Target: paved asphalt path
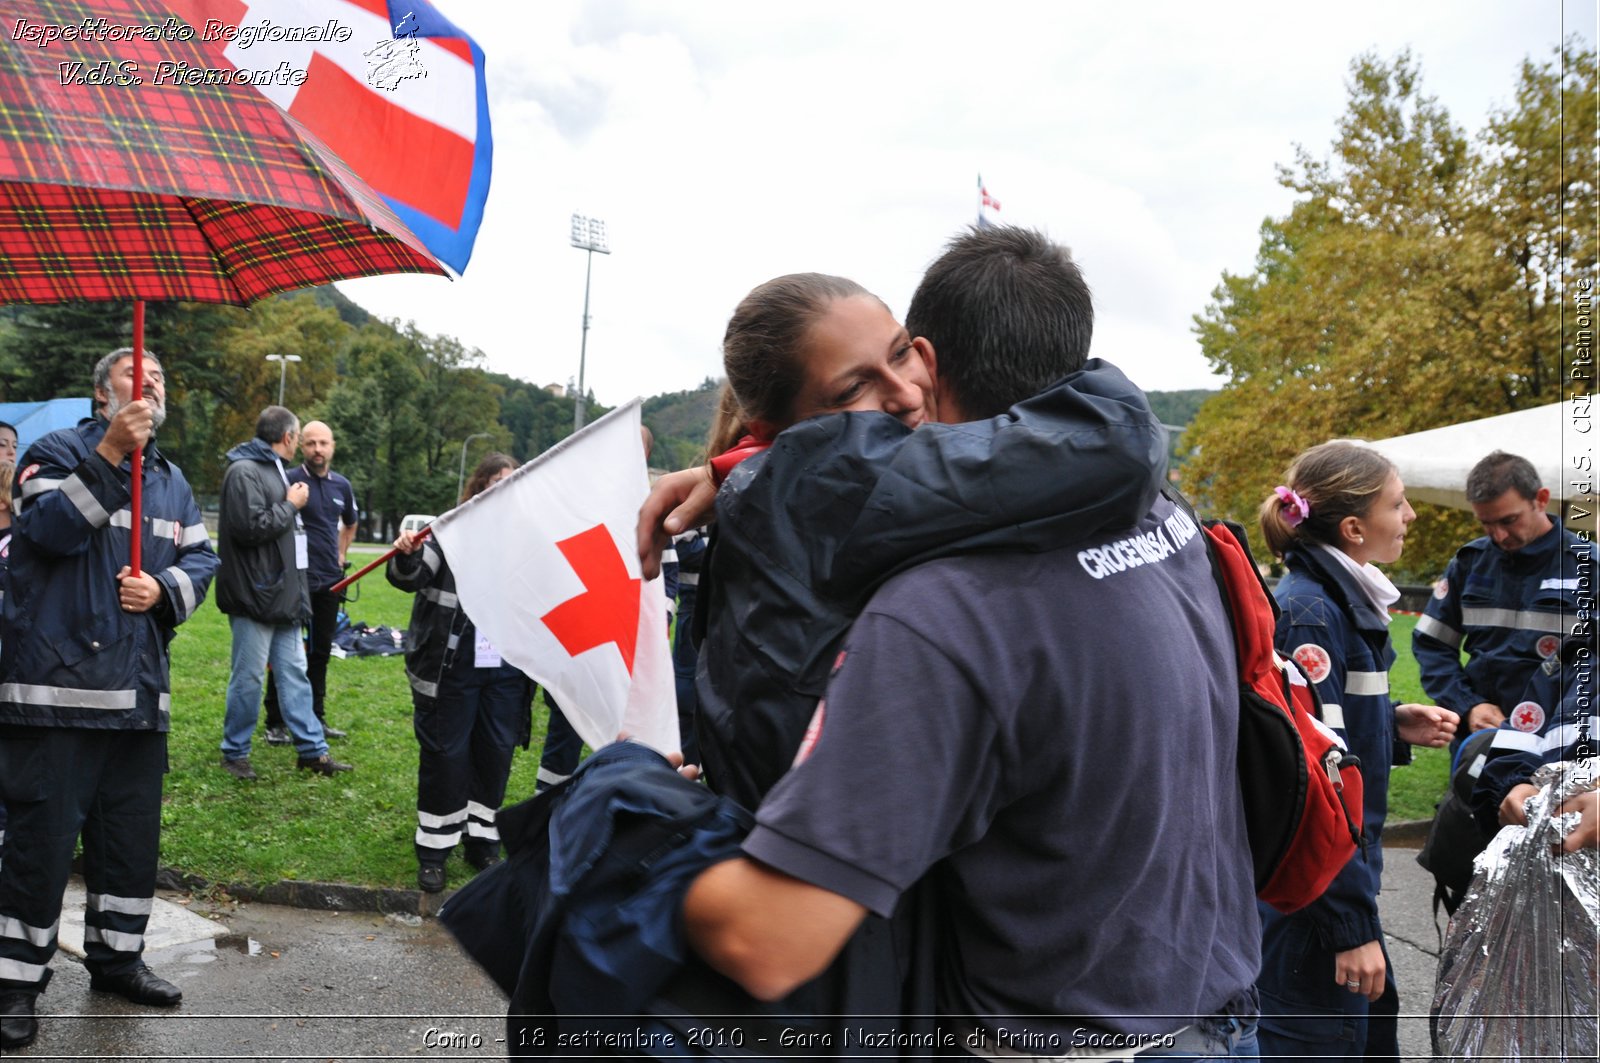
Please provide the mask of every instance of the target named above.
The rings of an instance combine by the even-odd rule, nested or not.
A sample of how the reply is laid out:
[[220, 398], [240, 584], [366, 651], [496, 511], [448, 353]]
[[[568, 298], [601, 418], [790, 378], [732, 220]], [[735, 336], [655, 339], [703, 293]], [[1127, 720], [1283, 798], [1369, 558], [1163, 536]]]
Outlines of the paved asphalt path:
[[[41, 1035], [33, 1046], [14, 1054], [16, 1058], [96, 1060], [309, 1060], [324, 1061], [504, 1058], [504, 997], [461, 952], [434, 918], [311, 910], [260, 903], [218, 905], [165, 893], [178, 920], [194, 920], [200, 931], [172, 936], [185, 942], [158, 947], [155, 932], [147, 959], [155, 970], [184, 989], [183, 1005], [171, 1010], [135, 1007], [112, 995], [91, 992], [80, 960], [64, 952], [55, 958], [53, 983], [40, 999]], [[1380, 903], [1401, 993], [1401, 1044], [1405, 1059], [1430, 1060], [1427, 1018], [1439, 947], [1430, 911], [1431, 880], [1414, 862], [1414, 850], [1390, 848], [1386, 854], [1385, 887]]]

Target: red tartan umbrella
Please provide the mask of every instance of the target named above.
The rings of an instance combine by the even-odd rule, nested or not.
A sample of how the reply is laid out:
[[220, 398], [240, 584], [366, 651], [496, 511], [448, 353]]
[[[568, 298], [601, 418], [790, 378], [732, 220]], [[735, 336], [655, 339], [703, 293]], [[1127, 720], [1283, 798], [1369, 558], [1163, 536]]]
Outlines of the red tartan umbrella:
[[[447, 273], [369, 187], [299, 124], [248, 84], [237, 84], [198, 43], [199, 32], [151, 0], [7, 0], [0, 21], [0, 304], [122, 299], [249, 303], [275, 293], [349, 278], [395, 272]], [[133, 570], [138, 571], [139, 464], [135, 453]], [[142, 353], [142, 306], [135, 302], [135, 348]]]

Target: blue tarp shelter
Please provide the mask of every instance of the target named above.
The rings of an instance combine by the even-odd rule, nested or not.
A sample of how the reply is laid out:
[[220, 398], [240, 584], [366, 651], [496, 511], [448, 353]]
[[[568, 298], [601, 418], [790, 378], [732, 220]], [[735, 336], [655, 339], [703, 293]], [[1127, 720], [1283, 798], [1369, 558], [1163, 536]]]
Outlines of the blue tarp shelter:
[[60, 398], [35, 402], [16, 402], [0, 403], [0, 420], [14, 425], [18, 431], [19, 460], [30, 444], [51, 431], [75, 425], [80, 420], [92, 414], [92, 400], [86, 397], [78, 398]]

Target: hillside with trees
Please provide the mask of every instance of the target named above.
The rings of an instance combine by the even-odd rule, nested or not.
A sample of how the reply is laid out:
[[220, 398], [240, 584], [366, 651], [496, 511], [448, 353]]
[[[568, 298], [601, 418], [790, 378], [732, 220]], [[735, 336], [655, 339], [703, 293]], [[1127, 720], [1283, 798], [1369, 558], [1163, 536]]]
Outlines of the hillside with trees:
[[[268, 298], [250, 310], [205, 304], [149, 304], [146, 340], [168, 371], [170, 416], [159, 446], [183, 468], [203, 500], [216, 495], [228, 448], [251, 435], [257, 412], [277, 397], [280, 367], [265, 356], [282, 352], [300, 355], [284, 376], [284, 402], [304, 419], [329, 422], [338, 442], [336, 464], [357, 486], [367, 519], [363, 534], [388, 539], [406, 512], [442, 512], [452, 506], [461, 472], [490, 450], [501, 450], [524, 462], [572, 433], [573, 401], [542, 386], [482, 368], [483, 356], [449, 337], [425, 335], [413, 326], [379, 320], [332, 287]], [[91, 395], [90, 371], [100, 353], [130, 343], [131, 309], [127, 304], [102, 303], [0, 308], [0, 402]], [[701, 463], [721, 381], [707, 377], [693, 389], [650, 397], [641, 411], [656, 440], [652, 468], [675, 469]], [[1210, 391], [1150, 393], [1152, 404], [1164, 422], [1183, 427]], [[609, 410], [590, 395], [585, 407], [589, 421]]]

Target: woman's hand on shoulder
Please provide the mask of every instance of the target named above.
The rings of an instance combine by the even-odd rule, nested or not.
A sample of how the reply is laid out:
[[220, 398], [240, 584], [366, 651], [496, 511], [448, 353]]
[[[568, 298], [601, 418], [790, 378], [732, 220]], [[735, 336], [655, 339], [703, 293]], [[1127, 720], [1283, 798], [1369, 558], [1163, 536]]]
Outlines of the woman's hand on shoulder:
[[1458, 714], [1447, 708], [1410, 703], [1395, 705], [1396, 730], [1401, 740], [1409, 744], [1434, 748], [1446, 747], [1455, 736], [1460, 721]]

